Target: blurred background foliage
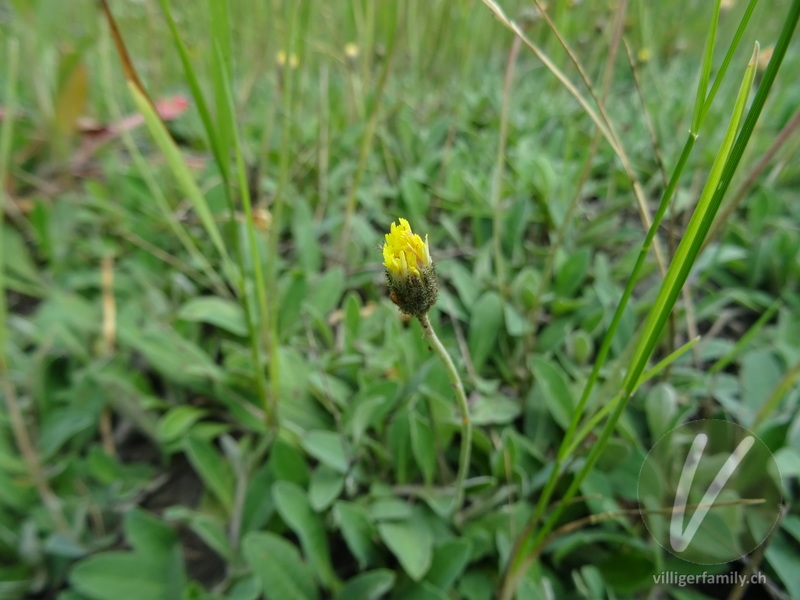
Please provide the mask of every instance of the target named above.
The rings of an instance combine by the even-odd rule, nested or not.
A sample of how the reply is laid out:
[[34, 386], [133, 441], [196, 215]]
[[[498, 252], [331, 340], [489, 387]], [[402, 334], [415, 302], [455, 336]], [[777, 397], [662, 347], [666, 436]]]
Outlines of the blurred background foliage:
[[[0, 428], [0, 599], [116, 600], [373, 598], [482, 600], [495, 597], [514, 542], [529, 519], [646, 233], [627, 172], [584, 110], [542, 63], [501, 26], [484, 5], [468, 1], [232, 2], [168, 3], [176, 29], [169, 28], [165, 1], [132, 0], [109, 3], [130, 58], [174, 143], [172, 154], [140, 115], [104, 16], [95, 1], [14, 0], [0, 4], [0, 91], [4, 310]], [[761, 569], [769, 581], [749, 591], [755, 597], [799, 598], [800, 520], [796, 504], [800, 457], [800, 331], [797, 134], [800, 56], [794, 40], [725, 203], [655, 356], [661, 359], [699, 334], [700, 342], [636, 392], [605, 451], [559, 524], [610, 511], [616, 517], [567, 531], [547, 546], [519, 583], [516, 598], [735, 598], [730, 588], [654, 584], [654, 573]], [[603, 98], [651, 210], [655, 208], [690, 127], [696, 82], [713, 9], [705, 1], [627, 2], [616, 61], [607, 69], [620, 3], [550, 1], [547, 12]], [[744, 562], [707, 568], [678, 561], [656, 544], [634, 514], [637, 473], [649, 448], [674, 425], [695, 418], [725, 418], [757, 432], [777, 458], [788, 512], [766, 545]], [[390, 223], [401, 215], [429, 239], [442, 281], [441, 298], [431, 317], [466, 377], [475, 431], [466, 506], [455, 515], [446, 509], [459, 448], [459, 424], [447, 375], [425, 345], [417, 322], [402, 319], [385, 295], [379, 245]], [[763, 1], [754, 14], [657, 236], [668, 260], [681, 237], [721, 142], [744, 67], [758, 39], [766, 56], [785, 19], [784, 9]], [[630, 344], [653, 303], [663, 275], [651, 253], [618, 329], [586, 415], [596, 414], [620, 386]], [[574, 82], [577, 70], [534, 5], [510, 0], [502, 7]], [[714, 65], [720, 64], [746, 3], [723, 2]], [[580, 446], [557, 491], [564, 489], [593, 438]], [[174, 34], [185, 44], [187, 68]], [[749, 527], [743, 515], [731, 528]]]

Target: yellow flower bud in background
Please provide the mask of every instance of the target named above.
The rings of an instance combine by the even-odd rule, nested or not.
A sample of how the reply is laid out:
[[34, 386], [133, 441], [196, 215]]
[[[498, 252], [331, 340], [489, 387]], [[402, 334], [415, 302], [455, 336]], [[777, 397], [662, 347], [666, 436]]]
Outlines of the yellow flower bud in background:
[[278, 67], [282, 68], [288, 65], [289, 68], [294, 69], [299, 65], [299, 60], [296, 54], [292, 53], [287, 55], [286, 51], [281, 50], [276, 53], [276, 62]]
[[392, 301], [405, 313], [414, 316], [424, 316], [435, 303], [438, 297], [438, 277], [430, 254], [427, 235], [424, 242], [419, 235], [413, 233], [407, 220], [400, 217], [398, 225], [393, 222], [383, 247], [384, 266], [386, 270], [386, 279]]
[[350, 61], [354, 61], [358, 58], [359, 54], [359, 49], [356, 44], [351, 42], [352, 43], [347, 43], [344, 47], [344, 52], [346, 59]]

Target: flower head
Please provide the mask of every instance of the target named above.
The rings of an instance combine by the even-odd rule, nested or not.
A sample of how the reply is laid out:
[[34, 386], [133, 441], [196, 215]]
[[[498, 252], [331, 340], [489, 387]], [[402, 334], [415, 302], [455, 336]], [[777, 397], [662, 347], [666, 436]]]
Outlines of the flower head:
[[292, 53], [288, 54], [283, 50], [279, 50], [276, 55], [276, 62], [279, 68], [283, 68], [288, 65], [290, 69], [295, 69], [299, 64], [299, 60], [296, 54]]
[[406, 277], [412, 275], [419, 277], [421, 273], [421, 269], [432, 265], [432, 261], [430, 257], [427, 234], [424, 243], [419, 235], [413, 233], [407, 219], [399, 218], [400, 226], [393, 222], [391, 226], [390, 233], [385, 235], [386, 240], [383, 248], [384, 266], [394, 275]]
[[351, 42], [352, 43], [347, 43], [344, 47], [344, 53], [347, 60], [352, 61], [358, 58], [359, 52], [359, 48], [356, 44]]
[[383, 248], [384, 265], [391, 298], [404, 313], [416, 316], [425, 315], [435, 302], [438, 296], [438, 277], [430, 254], [427, 234], [424, 242], [419, 235], [413, 233], [407, 219], [399, 218], [399, 225], [393, 222], [389, 232], [385, 237]]

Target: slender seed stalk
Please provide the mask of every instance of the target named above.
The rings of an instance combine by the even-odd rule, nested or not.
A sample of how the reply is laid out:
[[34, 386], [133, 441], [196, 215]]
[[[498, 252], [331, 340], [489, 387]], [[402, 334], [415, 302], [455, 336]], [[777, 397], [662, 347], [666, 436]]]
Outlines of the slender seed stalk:
[[418, 317], [423, 330], [423, 336], [430, 343], [430, 347], [442, 360], [455, 393], [461, 418], [462, 434], [458, 471], [455, 484], [455, 496], [453, 502], [453, 512], [459, 512], [463, 504], [464, 490], [464, 484], [470, 464], [471, 444], [472, 429], [469, 414], [468, 402], [459, 373], [449, 354], [437, 336], [426, 314]]

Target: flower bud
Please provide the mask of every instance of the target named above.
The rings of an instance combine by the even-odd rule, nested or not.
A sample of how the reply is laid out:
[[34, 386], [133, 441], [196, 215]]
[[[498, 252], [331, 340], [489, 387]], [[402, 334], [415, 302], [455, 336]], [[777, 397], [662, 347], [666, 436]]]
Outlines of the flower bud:
[[427, 234], [424, 243], [420, 236], [413, 233], [407, 220], [400, 218], [399, 225], [393, 222], [383, 247], [384, 266], [386, 270], [386, 279], [392, 301], [405, 313], [414, 316], [424, 316], [436, 302], [438, 295], [438, 278], [435, 267], [430, 255]]

